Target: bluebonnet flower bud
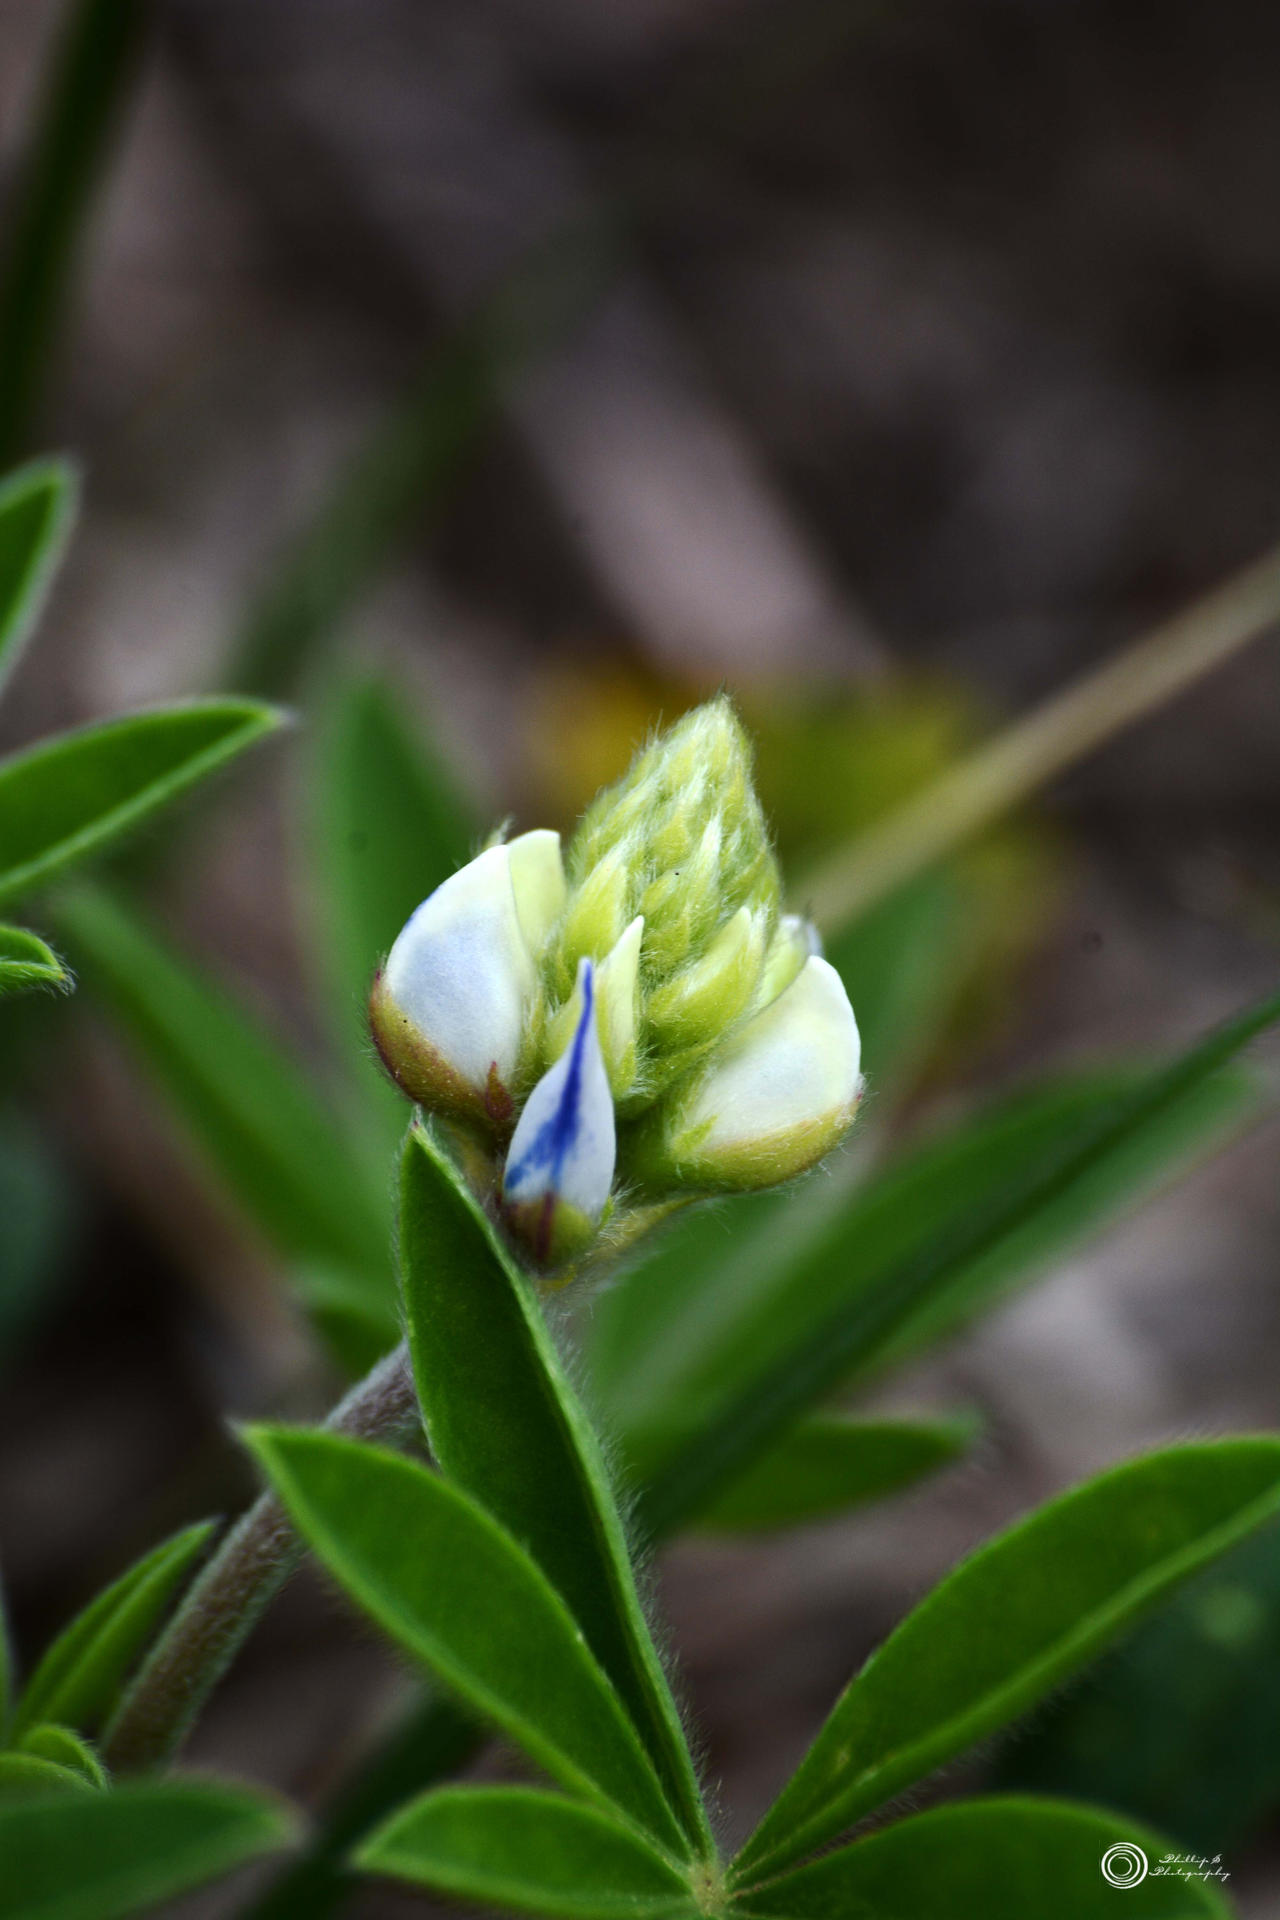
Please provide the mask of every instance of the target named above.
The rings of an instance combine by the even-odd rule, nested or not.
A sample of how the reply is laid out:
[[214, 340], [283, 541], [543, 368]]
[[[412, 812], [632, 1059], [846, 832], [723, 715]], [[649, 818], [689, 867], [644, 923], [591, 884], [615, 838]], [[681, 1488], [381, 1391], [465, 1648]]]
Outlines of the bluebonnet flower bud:
[[374, 983], [370, 1019], [383, 1060], [406, 1093], [466, 1132], [468, 1167], [526, 1251], [541, 1265], [561, 1265], [587, 1249], [607, 1217], [614, 1240], [673, 1198], [770, 1185], [808, 1168], [838, 1140], [852, 1120], [861, 1089], [857, 1027], [840, 979], [820, 956], [813, 928], [780, 910], [780, 881], [752, 781], [749, 745], [727, 699], [696, 709], [640, 752], [623, 779], [595, 798], [561, 860], [558, 835], [539, 831], [490, 847], [438, 888], [410, 919]]

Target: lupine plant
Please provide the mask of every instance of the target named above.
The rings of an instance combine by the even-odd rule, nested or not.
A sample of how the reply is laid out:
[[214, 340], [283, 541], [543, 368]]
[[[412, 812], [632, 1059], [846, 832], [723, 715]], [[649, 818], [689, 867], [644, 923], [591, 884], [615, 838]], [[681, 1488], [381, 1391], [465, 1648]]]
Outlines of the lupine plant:
[[[865, 1126], [857, 1004], [866, 951], [842, 931], [825, 959], [809, 923], [787, 911], [743, 731], [727, 700], [712, 701], [657, 738], [590, 807], [565, 850], [549, 830], [496, 835], [468, 860], [457, 808], [378, 701], [353, 695], [327, 752], [328, 863], [339, 870], [332, 964], [347, 1014], [355, 987], [394, 1092], [368, 1090], [345, 1137], [324, 1117], [294, 1065], [159, 941], [118, 890], [60, 890], [47, 907], [85, 977], [129, 1025], [236, 1196], [299, 1274], [301, 1299], [358, 1381], [322, 1428], [257, 1425], [243, 1434], [268, 1486], [224, 1537], [196, 1524], [130, 1568], [53, 1641], [8, 1709], [0, 1779], [0, 1916], [95, 1920], [133, 1913], [291, 1840], [297, 1821], [261, 1792], [166, 1772], [209, 1693], [305, 1549], [423, 1676], [424, 1700], [390, 1754], [257, 1906], [261, 1914], [329, 1912], [357, 1872], [510, 1912], [572, 1917], [877, 1916], [1104, 1914], [1117, 1895], [1098, 1867], [1111, 1846], [1165, 1847], [1129, 1819], [1084, 1805], [1000, 1794], [887, 1818], [904, 1793], [1042, 1700], [1179, 1582], [1280, 1511], [1280, 1442], [1264, 1436], [1179, 1446], [1124, 1464], [1051, 1502], [977, 1551], [916, 1607], [849, 1684], [801, 1765], [735, 1858], [717, 1845], [725, 1813], [708, 1789], [636, 1576], [637, 1559], [681, 1527], [779, 1528], [886, 1494], [953, 1458], [968, 1441], [964, 1422], [856, 1420], [836, 1396], [967, 1318], [1187, 1152], [1240, 1123], [1257, 1097], [1229, 1063], [1280, 1007], [1251, 1009], [1167, 1065], [1110, 1070], [1032, 1093], [869, 1174], [840, 1145]], [[118, 823], [88, 779], [28, 784], [14, 887], [41, 884]], [[1226, 1911], [1216, 1884], [1153, 1875], [1124, 1891], [1132, 1912], [1174, 1920]], [[489, 1731], [526, 1757], [528, 1784], [445, 1784]], [[398, 1174], [394, 1309], [378, 1197], [393, 1130]], [[373, 865], [340, 875], [359, 808], [381, 810]], [[114, 800], [123, 824], [194, 775], [183, 760], [161, 795], [139, 782]], [[28, 539], [17, 604], [52, 567], [47, 530]], [[182, 710], [266, 731], [273, 713], [224, 701]], [[865, 1008], [867, 1034], [885, 1033], [885, 969]], [[112, 723], [149, 742], [155, 719]]]
[[[158, 1783], [106, 1797], [106, 1776], [89, 1736], [101, 1725], [117, 1689], [175, 1592], [207, 1546], [211, 1528], [197, 1524], [157, 1549], [106, 1591], [53, 1643], [21, 1689], [15, 1686], [6, 1635], [0, 1632], [0, 1905], [5, 1912], [129, 1912], [135, 1887], [149, 1903], [272, 1847], [290, 1830], [287, 1812], [260, 1794], [209, 1783]], [[39, 895], [79, 863], [103, 851], [280, 725], [280, 711], [251, 700], [207, 699], [120, 716], [49, 738], [0, 759], [0, 896], [6, 904]], [[52, 582], [76, 509], [76, 475], [65, 462], [34, 461], [0, 483], [0, 685], [18, 664]], [[19, 925], [0, 926], [0, 996], [71, 991], [75, 982], [63, 959], [41, 935]], [[91, 1902], [87, 1910], [59, 1904], [65, 1897]], [[64, 1803], [77, 1808], [68, 1834]]]

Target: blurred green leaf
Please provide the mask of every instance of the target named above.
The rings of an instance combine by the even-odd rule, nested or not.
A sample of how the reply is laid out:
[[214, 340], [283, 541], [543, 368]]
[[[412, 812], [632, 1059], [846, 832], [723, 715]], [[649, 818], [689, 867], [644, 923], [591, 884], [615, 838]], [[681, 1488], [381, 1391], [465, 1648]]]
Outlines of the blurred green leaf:
[[969, 916], [960, 879], [947, 868], [935, 868], [902, 887], [826, 941], [826, 957], [840, 974], [855, 1010], [862, 1043], [862, 1061], [873, 1100], [901, 1100], [938, 1039], [938, 1033], [963, 986], [967, 949], [959, 950], [959, 935]]
[[323, 980], [339, 1039], [372, 1097], [379, 1097], [396, 1141], [408, 1117], [405, 1099], [378, 1068], [368, 1036], [366, 1010], [373, 973], [415, 907], [469, 856], [477, 827], [470, 810], [438, 758], [404, 722], [404, 702], [385, 682], [366, 677], [337, 681], [325, 704], [308, 773], [311, 855]]
[[484, 1215], [436, 1142], [419, 1126], [409, 1136], [402, 1162], [399, 1242], [405, 1314], [415, 1379], [433, 1456], [443, 1471], [520, 1540], [569, 1609], [630, 1714], [692, 1843], [710, 1847], [701, 1798], [677, 1712], [640, 1605], [623, 1528], [597, 1437], [565, 1375], [536, 1299], [499, 1245]]
[[69, 991], [74, 984], [72, 975], [50, 946], [29, 930], [16, 926], [0, 924], [0, 996], [43, 988]]
[[551, 1920], [687, 1920], [694, 1920], [702, 1910], [693, 1900], [688, 1878], [665, 1856], [613, 1816], [552, 1794], [519, 1787], [457, 1787], [431, 1792], [400, 1810], [362, 1845], [354, 1862], [365, 1871], [392, 1876], [452, 1897], [516, 1913], [549, 1916]]
[[533, 246], [508, 277], [429, 359], [421, 374], [332, 482], [317, 514], [292, 543], [246, 611], [232, 644], [224, 683], [278, 696], [292, 688], [394, 555], [421, 515], [438, 507], [497, 414], [514, 376], [565, 337], [598, 300], [619, 264], [616, 240], [596, 218], [573, 221]]
[[0, 1114], [0, 1370], [8, 1359], [17, 1340], [50, 1295], [74, 1230], [78, 1202], [58, 1163], [36, 1133], [13, 1113]]
[[107, 1785], [107, 1778], [100, 1761], [91, 1746], [68, 1727], [44, 1721], [28, 1729], [16, 1743], [23, 1754], [43, 1759], [73, 1772], [79, 1772], [90, 1786], [102, 1788]]
[[[748, 1290], [745, 1314], [735, 1321], [726, 1289], [717, 1295], [729, 1324], [715, 1326], [690, 1363], [672, 1366], [658, 1388], [665, 1419], [686, 1437], [677, 1456], [661, 1458], [650, 1439], [629, 1437], [631, 1453], [649, 1478], [642, 1509], [657, 1533], [683, 1523], [764, 1450], [769, 1440], [850, 1374], [939, 1332], [1098, 1224], [1106, 1211], [1169, 1159], [1170, 1130], [1179, 1153], [1239, 1105], [1236, 1085], [1208, 1085], [1247, 1042], [1280, 1017], [1280, 995], [1229, 1020], [1165, 1067], [1096, 1084], [1077, 1108], [1032, 1131], [1036, 1145], [998, 1166], [968, 1145], [970, 1178], [957, 1183], [951, 1147], [940, 1147], [941, 1196], [928, 1175], [913, 1192], [910, 1172], [891, 1174], [811, 1236], [778, 1268], [772, 1285]], [[679, 1354], [667, 1328], [667, 1355]]]
[[41, 886], [68, 866], [90, 856], [280, 726], [283, 717], [277, 710], [244, 700], [207, 700], [151, 710], [101, 722], [53, 738], [0, 760], [0, 898], [7, 899]]
[[240, 1006], [158, 938], [134, 910], [102, 888], [81, 886], [58, 898], [56, 911], [87, 987], [102, 996], [174, 1103], [222, 1184], [277, 1249], [296, 1263], [296, 1279], [304, 1301], [314, 1303], [330, 1328], [353, 1320], [378, 1351], [394, 1343], [396, 1323], [388, 1249], [387, 1201], [361, 1155], [355, 1152], [294, 1059]]
[[1213, 1564], [1091, 1669], [1086, 1684], [1047, 1706], [1003, 1751], [995, 1772], [1001, 1788], [1099, 1800], [1162, 1827], [1185, 1849], [1236, 1851], [1248, 1842], [1280, 1803], [1280, 1557], [1280, 1526], [1271, 1525]]
[[[45, 460], [31, 463], [0, 481], [0, 690], [16, 666], [47, 597], [75, 517], [77, 502], [77, 480], [74, 468], [61, 460]], [[4, 389], [5, 373], [0, 359], [0, 396]]]
[[374, 429], [353, 460], [337, 476], [313, 521], [293, 541], [247, 608], [232, 642], [223, 682], [276, 697], [291, 690], [310, 661], [372, 585], [422, 512], [440, 496], [492, 417], [495, 402], [494, 367], [482, 340], [467, 336], [442, 351], [394, 411]]
[[[991, 1798], [941, 1806], [902, 1820], [796, 1871], [758, 1887], [744, 1887], [735, 1903], [735, 1911], [782, 1920], [848, 1920], [865, 1915], [881, 1920], [938, 1920], [939, 1915], [987, 1916], [989, 1920], [1112, 1920], [1119, 1911], [1138, 1920], [1230, 1920], [1230, 1911], [1216, 1884], [1149, 1872], [1141, 1881], [1118, 1888], [1104, 1877], [1100, 1862], [1114, 1845], [1143, 1849], [1153, 1871], [1170, 1850], [1163, 1838], [1115, 1813], [1027, 1799]], [[1117, 1872], [1130, 1869], [1130, 1855], [1117, 1860]]]
[[[0, 1873], [4, 1867], [4, 1818], [10, 1800], [40, 1798], [54, 1791], [91, 1792], [95, 1789], [81, 1769], [68, 1767], [41, 1755], [10, 1751], [0, 1753]], [[0, 1886], [0, 1915], [5, 1911], [3, 1901], [4, 1889]]]
[[296, 1828], [291, 1814], [280, 1802], [247, 1790], [209, 1781], [177, 1780], [123, 1785], [110, 1791], [49, 1795], [0, 1804], [0, 1920], [121, 1920], [221, 1876], [249, 1860], [292, 1844]]
[[842, 1695], [801, 1765], [742, 1852], [742, 1872], [775, 1873], [835, 1838], [861, 1817], [1029, 1708], [1171, 1588], [1271, 1517], [1280, 1507], [1280, 1439], [1252, 1438], [1170, 1448], [1122, 1465], [1048, 1503], [985, 1546], [944, 1579], [889, 1637]]
[[616, 1807], [667, 1846], [685, 1852], [680, 1829], [632, 1725], [563, 1602], [522, 1547], [467, 1495], [436, 1474], [384, 1449], [315, 1431], [255, 1428], [246, 1435], [300, 1533], [351, 1597], [411, 1655], [431, 1668], [481, 1716], [497, 1724], [561, 1784], [595, 1802]]
[[4, 1588], [0, 1587], [0, 1745], [6, 1738], [9, 1725], [10, 1711], [13, 1695], [14, 1665]]
[[[888, 1285], [904, 1262], [936, 1241], [949, 1246], [969, 1221], [1036, 1176], [1063, 1147], [1086, 1136], [1146, 1080], [1135, 1071], [1110, 1070], [1019, 1093], [910, 1152], [848, 1196], [817, 1190], [777, 1196], [771, 1209], [759, 1208], [759, 1238], [747, 1234], [745, 1217], [732, 1223], [725, 1254], [715, 1261], [713, 1228], [674, 1230], [669, 1251], [656, 1253], [657, 1286], [645, 1286], [650, 1269], [642, 1267], [602, 1300], [592, 1343], [596, 1378], [622, 1428], [636, 1475], [654, 1474], [680, 1437], [688, 1436], [775, 1360], [783, 1327], [791, 1341]], [[1096, 1156], [1060, 1191], [970, 1258], [951, 1262], [896, 1325], [860, 1346], [849, 1371], [887, 1366], [948, 1333], [1048, 1266], [1235, 1128], [1257, 1103], [1252, 1081], [1240, 1073], [1216, 1073], [1181, 1090]]]
[[44, 81], [42, 98], [8, 207], [9, 242], [0, 292], [0, 461], [20, 450], [43, 388], [47, 362], [60, 337], [62, 312], [76, 245], [137, 65], [148, 9], [143, 0], [77, 0], [66, 11], [54, 57]]
[[973, 1419], [924, 1422], [856, 1420], [837, 1414], [816, 1414], [804, 1419], [697, 1518], [700, 1529], [727, 1532], [767, 1531], [803, 1525], [840, 1515], [852, 1507], [890, 1496], [958, 1459], [977, 1431]]
[[206, 1547], [216, 1527], [213, 1521], [189, 1526], [151, 1551], [91, 1602], [52, 1643], [35, 1670], [20, 1699], [14, 1725], [15, 1738], [38, 1721], [59, 1721], [91, 1733], [105, 1721], [114, 1705], [117, 1694], [167, 1608]]

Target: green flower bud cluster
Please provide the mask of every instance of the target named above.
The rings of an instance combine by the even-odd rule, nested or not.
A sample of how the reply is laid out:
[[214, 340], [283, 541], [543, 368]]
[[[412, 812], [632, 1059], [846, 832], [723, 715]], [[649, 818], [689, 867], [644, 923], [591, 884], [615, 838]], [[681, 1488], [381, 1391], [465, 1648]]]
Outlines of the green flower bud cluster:
[[602, 1044], [613, 1095], [622, 1119], [639, 1112], [706, 1055], [751, 1006], [767, 974], [785, 974], [794, 940], [779, 928], [781, 883], [752, 779], [750, 744], [728, 700], [720, 697], [690, 713], [639, 753], [626, 775], [592, 802], [566, 851], [568, 899], [541, 961], [542, 992], [537, 1015], [544, 1064], [561, 1052], [576, 1017], [575, 985], [581, 959], [597, 961]]
[[781, 911], [779, 877], [753, 784], [749, 744], [727, 700], [718, 699], [690, 714], [640, 752], [626, 776], [595, 799], [563, 859], [557, 834], [539, 829], [492, 843], [424, 900], [399, 936], [372, 986], [371, 1030], [389, 1071], [408, 1095], [456, 1128], [475, 1178], [536, 1263], [558, 1267], [581, 1256], [605, 1226], [618, 1243], [653, 1211], [697, 1194], [768, 1187], [813, 1165], [848, 1130], [861, 1092], [857, 1026], [839, 975], [821, 958], [813, 929]]

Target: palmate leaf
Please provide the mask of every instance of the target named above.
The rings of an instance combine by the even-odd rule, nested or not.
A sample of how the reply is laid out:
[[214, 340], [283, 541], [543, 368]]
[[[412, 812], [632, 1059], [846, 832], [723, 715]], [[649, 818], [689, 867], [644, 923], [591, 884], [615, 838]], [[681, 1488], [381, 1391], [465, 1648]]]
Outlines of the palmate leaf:
[[[806, 1867], [760, 1886], [743, 1886], [733, 1911], [772, 1920], [847, 1920], [874, 1915], [876, 1920], [938, 1920], [941, 1915], [990, 1916], [990, 1920], [1114, 1920], [1118, 1912], [1145, 1920], [1229, 1920], [1230, 1911], [1214, 1881], [1179, 1878], [1156, 1870], [1170, 1849], [1162, 1838], [1122, 1815], [1045, 1800], [995, 1797], [946, 1805], [897, 1822]], [[1125, 1849], [1112, 1868], [1122, 1874], [1140, 1869], [1129, 1849], [1141, 1848], [1150, 1866], [1145, 1878], [1117, 1887], [1102, 1872], [1102, 1860], [1117, 1846]]]
[[31, 463], [0, 481], [0, 690], [17, 664], [45, 601], [76, 515], [77, 483], [74, 469], [61, 460], [45, 460]]
[[28, 929], [0, 923], [0, 996], [40, 989], [69, 991], [73, 985], [73, 977], [63, 962], [49, 945]]
[[738, 1877], [773, 1875], [845, 1831], [854, 1821], [1021, 1713], [1087, 1660], [1171, 1588], [1280, 1510], [1280, 1439], [1252, 1438], [1170, 1448], [1123, 1465], [1050, 1502], [981, 1549], [941, 1582], [892, 1634], [847, 1688], [801, 1765], [738, 1858]]
[[687, 1743], [637, 1596], [625, 1535], [596, 1435], [565, 1375], [536, 1299], [499, 1245], [479, 1208], [430, 1134], [416, 1127], [405, 1146], [401, 1183], [400, 1252], [405, 1313], [415, 1378], [433, 1455], [442, 1469], [520, 1539], [562, 1597], [631, 1715], [692, 1843], [709, 1849], [710, 1841]]
[[977, 1430], [973, 1419], [921, 1421], [853, 1419], [843, 1415], [818, 1413], [803, 1420], [698, 1516], [697, 1525], [704, 1530], [733, 1533], [765, 1531], [808, 1524], [840, 1515], [855, 1506], [890, 1496], [953, 1462], [963, 1453]]
[[366, 1871], [402, 1879], [452, 1897], [511, 1912], [569, 1920], [696, 1920], [702, 1909], [694, 1903], [688, 1877], [631, 1829], [609, 1814], [553, 1794], [523, 1788], [457, 1787], [430, 1792], [398, 1811], [362, 1845], [352, 1864]]
[[122, 716], [59, 735], [0, 760], [0, 901], [41, 887], [68, 867], [98, 851], [281, 725], [282, 713], [261, 703], [230, 699], [208, 699]]
[[256, 1428], [246, 1434], [300, 1534], [351, 1597], [414, 1658], [428, 1666], [478, 1714], [496, 1724], [569, 1791], [622, 1813], [669, 1851], [687, 1855], [687, 1844], [630, 1721], [563, 1602], [521, 1545], [467, 1495], [440, 1476], [383, 1449], [314, 1431]]
[[[914, 1221], [900, 1194], [890, 1209], [889, 1258], [869, 1259], [866, 1234], [849, 1235], [848, 1214], [814, 1236], [784, 1273], [792, 1314], [774, 1321], [770, 1348], [758, 1347], [760, 1293], [750, 1297], [749, 1364], [729, 1366], [732, 1388], [718, 1391], [709, 1409], [705, 1392], [717, 1377], [696, 1376], [704, 1391], [690, 1394], [701, 1420], [682, 1414], [680, 1398], [667, 1399], [668, 1418], [682, 1429], [680, 1451], [655, 1460], [642, 1500], [642, 1516], [658, 1536], [689, 1520], [808, 1408], [856, 1369], [884, 1356], [921, 1319], [935, 1326], [939, 1301], [959, 1299], [967, 1313], [976, 1304], [972, 1277], [989, 1261], [999, 1275], [1012, 1247], [1021, 1261], [1044, 1258], [1046, 1235], [1053, 1250], [1098, 1216], [1098, 1194], [1113, 1198], [1117, 1167], [1132, 1177], [1131, 1157], [1196, 1101], [1243, 1046], [1280, 1017], [1279, 995], [1226, 1022], [1168, 1065], [1112, 1085], [1109, 1093], [1090, 1100], [1069, 1126], [1052, 1127], [1036, 1152], [1022, 1155], [992, 1183], [977, 1178], [945, 1211]], [[808, 1306], [796, 1283], [807, 1275], [820, 1298], [817, 1308]], [[833, 1295], [830, 1263], [840, 1262]], [[777, 1327], [789, 1334], [780, 1348]]]
[[109, 1717], [117, 1694], [169, 1604], [203, 1552], [216, 1528], [212, 1521], [189, 1526], [151, 1551], [91, 1602], [53, 1642], [34, 1671], [20, 1699], [13, 1728], [15, 1738], [39, 1721], [58, 1721], [92, 1733]]
[[106, 1792], [69, 1790], [0, 1800], [0, 1920], [122, 1920], [219, 1877], [247, 1861], [290, 1845], [295, 1837], [295, 1820], [283, 1804], [262, 1794], [209, 1781], [177, 1780], [124, 1785]]
[[299, 1064], [254, 1017], [156, 934], [127, 902], [102, 888], [82, 885], [58, 898], [57, 913], [87, 988], [105, 1000], [190, 1128], [213, 1171], [259, 1230], [294, 1265], [300, 1290], [351, 1365], [367, 1365], [395, 1341], [396, 1329], [383, 1180], [355, 1150]]

